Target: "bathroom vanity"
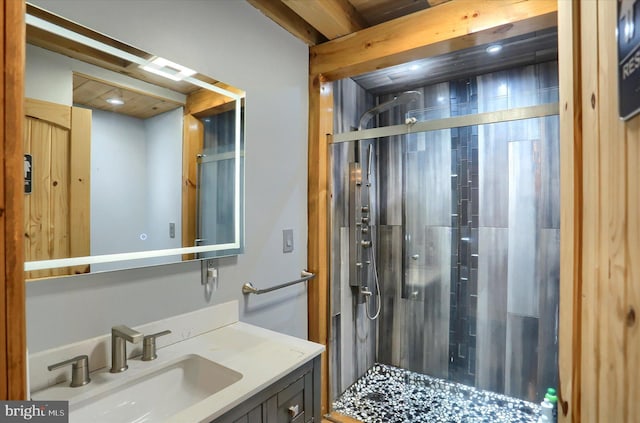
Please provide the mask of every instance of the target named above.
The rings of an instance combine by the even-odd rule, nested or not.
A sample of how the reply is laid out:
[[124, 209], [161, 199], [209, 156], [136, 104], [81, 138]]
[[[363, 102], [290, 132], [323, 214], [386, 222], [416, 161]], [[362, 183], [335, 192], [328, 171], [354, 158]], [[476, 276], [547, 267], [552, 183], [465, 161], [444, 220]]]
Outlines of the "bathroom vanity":
[[307, 363], [274, 383], [272, 385], [214, 421], [216, 423], [256, 423], [260, 422], [269, 423], [284, 423], [288, 422], [299, 423], [316, 422], [320, 421], [320, 360], [317, 356], [312, 362]]
[[[322, 345], [268, 330], [238, 321], [238, 303], [234, 301], [136, 327], [135, 331], [146, 334], [167, 330], [172, 332], [157, 339], [157, 359], [142, 361], [140, 344], [127, 344], [127, 370], [117, 373], [110, 372], [111, 362], [110, 352], [111, 334], [31, 355], [29, 359], [32, 400], [69, 400], [70, 422], [127, 422], [132, 421], [201, 422], [291, 422], [302, 423], [320, 420], [320, 354], [325, 350]], [[79, 355], [88, 355], [91, 383], [71, 388], [71, 367], [48, 371], [46, 366]]]

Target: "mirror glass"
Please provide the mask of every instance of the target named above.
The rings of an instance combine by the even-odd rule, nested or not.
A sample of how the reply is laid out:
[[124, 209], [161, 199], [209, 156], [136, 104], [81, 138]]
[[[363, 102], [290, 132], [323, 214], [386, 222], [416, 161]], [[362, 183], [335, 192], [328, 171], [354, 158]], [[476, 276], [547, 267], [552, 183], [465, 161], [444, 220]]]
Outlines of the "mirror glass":
[[25, 77], [25, 269], [27, 279], [32, 279], [152, 265], [192, 259], [238, 254], [242, 252], [244, 235], [244, 91], [163, 58], [148, 53], [28, 4], [27, 9], [27, 55]]

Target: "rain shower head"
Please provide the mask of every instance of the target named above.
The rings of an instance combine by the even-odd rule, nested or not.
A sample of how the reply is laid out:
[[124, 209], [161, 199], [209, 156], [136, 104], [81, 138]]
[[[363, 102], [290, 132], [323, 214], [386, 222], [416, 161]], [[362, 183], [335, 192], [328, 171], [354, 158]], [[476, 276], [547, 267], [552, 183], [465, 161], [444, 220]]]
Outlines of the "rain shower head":
[[396, 106], [409, 104], [409, 103], [420, 100], [422, 96], [422, 93], [415, 91], [406, 91], [394, 97], [393, 99], [378, 105], [368, 110], [360, 117], [358, 130], [362, 130], [373, 116], [389, 110]]

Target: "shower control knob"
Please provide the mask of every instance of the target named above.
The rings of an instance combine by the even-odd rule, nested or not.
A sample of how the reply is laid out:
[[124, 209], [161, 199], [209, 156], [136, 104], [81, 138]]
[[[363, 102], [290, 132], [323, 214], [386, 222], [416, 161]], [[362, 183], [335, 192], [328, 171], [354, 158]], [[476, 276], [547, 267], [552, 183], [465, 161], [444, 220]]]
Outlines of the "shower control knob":
[[364, 213], [369, 213], [369, 208], [368, 206], [364, 206], [362, 207], [361, 208], [361, 212]]
[[361, 243], [362, 247], [367, 248], [371, 246], [371, 241], [362, 240]]
[[367, 233], [369, 232], [369, 228], [366, 226], [362, 226], [361, 231], [363, 233]]
[[363, 217], [362, 216], [361, 221], [364, 224], [368, 224], [369, 220], [369, 218], [367, 217]]

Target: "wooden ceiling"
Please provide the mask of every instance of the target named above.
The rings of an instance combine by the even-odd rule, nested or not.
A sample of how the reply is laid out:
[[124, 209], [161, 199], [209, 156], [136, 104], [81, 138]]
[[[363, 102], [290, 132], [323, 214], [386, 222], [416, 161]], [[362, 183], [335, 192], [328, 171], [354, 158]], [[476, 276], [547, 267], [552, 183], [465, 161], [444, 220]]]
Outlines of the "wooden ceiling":
[[311, 46], [341, 37], [381, 23], [444, 3], [450, 0], [246, 0], [251, 4], [288, 31]]
[[450, 53], [417, 60], [353, 77], [352, 79], [371, 94], [378, 95], [389, 94], [434, 84], [498, 71], [511, 68], [558, 60], [557, 28], [550, 28], [506, 39], [494, 44], [501, 46], [501, 50], [495, 54], [487, 52], [487, 45], [482, 45], [460, 50]]
[[[336, 50], [336, 55], [344, 53], [342, 45], [357, 38], [362, 38], [355, 55], [367, 50], [368, 43], [380, 43], [396, 36], [398, 32], [380, 31], [369, 38], [359, 35], [381, 28], [386, 23], [406, 28], [406, 18], [430, 13], [424, 9], [432, 9], [434, 13], [447, 9], [460, 11], [459, 15], [442, 13], [450, 19], [466, 20], [473, 15], [495, 16], [495, 33], [501, 33], [504, 37], [494, 37], [503, 48], [499, 54], [487, 54], [486, 45], [475, 45], [471, 42], [472, 48], [451, 49], [446, 54], [434, 55], [394, 66], [386, 65], [376, 66], [376, 70], [352, 78], [365, 89], [376, 95], [395, 92], [449, 80], [547, 61], [557, 60], [557, 31], [555, 26], [527, 33], [520, 31], [510, 36], [513, 25], [503, 25], [504, 17], [498, 9], [487, 15], [488, 9], [482, 4], [493, 3], [503, 10], [510, 10], [515, 2], [506, 0], [501, 7], [498, 0], [483, 1], [477, 0], [257, 0], [246, 0], [251, 4], [288, 31], [308, 44], [312, 52]], [[329, 75], [330, 79], [341, 79], [336, 75]], [[450, 29], [445, 27], [433, 31], [446, 31]], [[464, 25], [459, 25], [459, 29], [465, 30]]]

